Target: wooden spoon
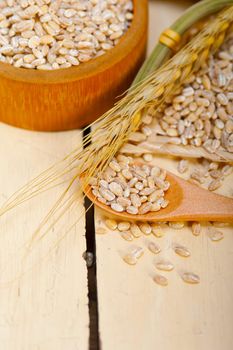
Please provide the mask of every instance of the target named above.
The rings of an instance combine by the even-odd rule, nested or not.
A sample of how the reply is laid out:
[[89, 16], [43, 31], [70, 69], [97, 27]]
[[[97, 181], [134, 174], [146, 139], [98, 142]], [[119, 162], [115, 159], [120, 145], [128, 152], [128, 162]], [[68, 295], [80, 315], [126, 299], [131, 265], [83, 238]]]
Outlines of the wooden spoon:
[[87, 186], [84, 191], [87, 196], [92, 202], [111, 216], [114, 216], [124, 220], [130, 220], [149, 221], [153, 222], [160, 221], [210, 221], [233, 222], [233, 199], [213, 193], [187, 181], [167, 171], [167, 179], [170, 183], [170, 189], [166, 192], [165, 197], [169, 201], [169, 205], [165, 208], [157, 212], [151, 212], [141, 215], [134, 215], [124, 212], [119, 213], [112, 210], [111, 207], [100, 202], [98, 200], [93, 194], [91, 190], [91, 186]]

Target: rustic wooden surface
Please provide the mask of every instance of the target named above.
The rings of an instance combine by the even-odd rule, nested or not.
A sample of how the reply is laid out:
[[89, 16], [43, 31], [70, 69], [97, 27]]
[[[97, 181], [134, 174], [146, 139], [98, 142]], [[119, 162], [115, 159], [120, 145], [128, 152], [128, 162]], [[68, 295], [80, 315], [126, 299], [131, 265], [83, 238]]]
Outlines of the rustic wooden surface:
[[[44, 239], [32, 244], [30, 251], [27, 250], [31, 237], [41, 220], [58, 197], [63, 187], [59, 187], [43, 194], [19, 207], [0, 219], [1, 224], [0, 237], [0, 348], [6, 350], [84, 350], [88, 349], [89, 330], [87, 276], [86, 264], [81, 255], [86, 250], [85, 231], [85, 216], [79, 222], [57, 246], [58, 240], [62, 238], [68, 227], [74, 222], [83, 210], [82, 198], [75, 208], [67, 214], [65, 219], [55, 226]], [[34, 133], [14, 128], [0, 123], [0, 153], [1, 169], [0, 176], [1, 180], [0, 199], [1, 204], [16, 190], [72, 150], [82, 139], [79, 131], [52, 134], [46, 133]]]
[[28, 129], [44, 131], [59, 130], [65, 130], [84, 127], [89, 122], [93, 121], [114, 104], [116, 96], [120, 96], [128, 87], [143, 61], [145, 56], [147, 21], [147, 0], [134, 0], [135, 14], [133, 22], [126, 34], [114, 48], [103, 55], [80, 65], [80, 66], [62, 70], [48, 71], [40, 71], [20, 69], [0, 63], [0, 120], [10, 124]]
[[[217, 243], [211, 242], [206, 233], [204, 225], [200, 236], [196, 237], [192, 235], [190, 227], [186, 226], [181, 230], [176, 230], [169, 228], [164, 229], [165, 234], [163, 238], [145, 237], [134, 240], [133, 244], [139, 245], [145, 249], [145, 253], [136, 266], [129, 266], [122, 260], [122, 256], [132, 244], [123, 240], [117, 232], [109, 232], [104, 235], [96, 235], [97, 257], [97, 275], [100, 341], [103, 350], [150, 350], [158, 348], [164, 350], [185, 349], [194, 350], [218, 349], [231, 350], [232, 346], [233, 305], [232, 301], [233, 287], [233, 227], [221, 229], [224, 233], [225, 238]], [[171, 23], [185, 8], [190, 3], [181, 1], [154, 1], [150, 0], [150, 28], [149, 49], [154, 45], [159, 33]], [[162, 248], [161, 257], [171, 260], [175, 265], [175, 271], [164, 273], [168, 278], [169, 284], [166, 288], [158, 286], [153, 282], [152, 278], [156, 271], [154, 264], [159, 257], [151, 255], [146, 246], [149, 240], [157, 242]], [[201, 281], [200, 285], [190, 285], [183, 283], [179, 274], [184, 270], [192, 271], [200, 275]], [[176, 256], [171, 248], [173, 243], [179, 243], [189, 248], [191, 252], [191, 257], [186, 259]], [[177, 174], [176, 168], [177, 161], [155, 157], [155, 163]], [[233, 175], [227, 179], [225, 186], [216, 192], [233, 196]], [[96, 209], [96, 228], [104, 226], [104, 216]]]
[[[164, 237], [156, 240], [163, 250], [162, 256], [172, 260], [176, 266], [175, 271], [166, 274], [169, 278], [168, 288], [162, 288], [154, 284], [152, 277], [155, 270], [153, 264], [156, 259], [147, 251], [136, 267], [127, 266], [122, 260], [122, 255], [130, 245], [114, 232], [96, 236], [97, 254], [97, 270], [98, 304], [96, 299], [95, 268], [88, 269], [89, 283], [87, 283], [87, 269], [81, 254], [86, 250], [85, 227], [84, 217], [62, 240], [65, 231], [77, 218], [83, 210], [82, 200], [48, 235], [29, 246], [31, 237], [43, 217], [61, 192], [61, 188], [56, 188], [24, 204], [0, 219], [0, 348], [6, 350], [97, 350], [98, 346], [98, 323], [102, 350], [148, 350], [158, 348], [165, 350], [184, 349], [194, 350], [219, 349], [232, 350], [232, 334], [233, 312], [232, 300], [233, 288], [233, 231], [231, 227], [223, 229], [225, 237], [220, 243], [211, 243], [204, 231], [199, 237], [193, 237], [188, 226], [178, 232], [166, 227]], [[0, 159], [1, 163], [0, 182], [0, 204], [4, 202], [12, 193], [54, 162], [60, 159], [81, 142], [81, 137], [78, 131], [53, 134], [36, 133], [20, 130], [0, 123]], [[160, 32], [170, 24], [190, 3], [189, 1], [160, 1], [150, 0], [150, 26], [149, 49], [153, 47]], [[186, 268], [198, 273], [202, 279], [200, 285], [192, 286], [184, 284], [180, 279], [179, 272]], [[175, 256], [171, 249], [172, 242], [184, 243], [192, 252], [191, 258], [185, 260]], [[176, 172], [176, 161], [157, 158], [158, 163], [169, 170]], [[226, 186], [218, 192], [227, 195], [233, 195], [232, 177], [228, 177]], [[89, 338], [88, 291], [89, 296], [92, 330], [92, 338], [88, 347]], [[96, 210], [95, 227], [103, 226], [104, 218]], [[88, 220], [89, 248], [94, 249], [95, 245], [91, 238], [91, 220]], [[146, 248], [146, 237], [137, 240], [136, 244]], [[98, 305], [99, 313], [96, 319], [96, 309]]]

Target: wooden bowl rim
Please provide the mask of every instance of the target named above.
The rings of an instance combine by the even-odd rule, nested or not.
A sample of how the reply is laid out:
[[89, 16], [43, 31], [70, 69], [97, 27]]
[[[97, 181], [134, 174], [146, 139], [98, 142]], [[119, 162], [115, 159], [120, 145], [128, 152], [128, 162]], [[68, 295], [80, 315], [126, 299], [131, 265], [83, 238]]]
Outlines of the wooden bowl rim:
[[103, 55], [90, 60], [75, 67], [75, 66], [69, 68], [53, 70], [54, 71], [43, 71], [31, 69], [18, 68], [6, 63], [0, 62], [0, 75], [5, 78], [26, 83], [34, 83], [49, 84], [62, 83], [80, 80], [101, 73], [101, 72], [110, 68], [116, 64], [126, 56], [128, 55], [132, 48], [137, 45], [140, 38], [144, 33], [141, 26], [146, 23], [147, 25], [147, 0], [133, 0], [134, 6], [134, 16], [130, 26], [117, 45]]

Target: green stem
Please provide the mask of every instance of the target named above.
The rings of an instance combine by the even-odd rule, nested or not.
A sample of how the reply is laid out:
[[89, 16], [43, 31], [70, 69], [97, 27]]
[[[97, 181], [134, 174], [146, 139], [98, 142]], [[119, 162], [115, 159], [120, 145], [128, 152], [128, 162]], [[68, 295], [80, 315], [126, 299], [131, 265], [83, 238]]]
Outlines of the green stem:
[[[185, 11], [182, 16], [171, 25], [170, 28], [182, 35], [185, 31], [198, 21], [205, 17], [218, 11], [228, 6], [233, 5], [233, 0], [203, 0], [192, 6]], [[157, 69], [164, 62], [171, 52], [171, 49], [162, 44], [158, 43], [149, 57], [144, 63], [138, 73], [132, 84], [132, 86], [137, 84], [153, 71]]]

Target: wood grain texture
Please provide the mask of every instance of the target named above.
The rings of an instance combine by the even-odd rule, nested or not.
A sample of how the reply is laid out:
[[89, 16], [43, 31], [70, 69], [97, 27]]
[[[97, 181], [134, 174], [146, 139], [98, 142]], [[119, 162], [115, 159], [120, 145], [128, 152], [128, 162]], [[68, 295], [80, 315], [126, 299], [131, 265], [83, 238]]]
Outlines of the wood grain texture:
[[[0, 237], [0, 348], [6, 350], [87, 350], [89, 334], [87, 275], [86, 265], [81, 254], [86, 250], [85, 231], [85, 222], [83, 217], [76, 226], [71, 229], [66, 236], [62, 239], [67, 230], [77, 219], [83, 211], [82, 198], [76, 205], [44, 238], [33, 243], [29, 250], [29, 245], [32, 235], [61, 192], [63, 184], [16, 208], [0, 219], [1, 224]], [[13, 193], [28, 181], [60, 159], [81, 142], [81, 135], [78, 131], [74, 132], [45, 134], [25, 131], [0, 124], [0, 156], [1, 166], [0, 181], [1, 185], [0, 194], [1, 205]], [[60, 238], [60, 244], [56, 245]]]
[[134, 0], [134, 6], [135, 12], [132, 24], [126, 33], [120, 40], [118, 45], [104, 55], [75, 67], [53, 71], [45, 71], [27, 70], [0, 63], [0, 120], [7, 123], [23, 128], [42, 131], [63, 130], [78, 128], [85, 126], [110, 108], [116, 101], [116, 97], [123, 93], [129, 86], [144, 59], [147, 39], [147, 0]]
[[[211, 242], [206, 233], [206, 228], [204, 223], [201, 235], [197, 237], [193, 236], [190, 227], [186, 226], [181, 230], [176, 230], [169, 228], [164, 229], [165, 234], [163, 238], [148, 237], [144, 236], [129, 243], [122, 239], [118, 233], [107, 229], [107, 235], [96, 235], [97, 253], [97, 279], [98, 285], [100, 337], [103, 350], [153, 350], [158, 348], [164, 350], [204, 350], [208, 349], [217, 350], [221, 349], [232, 350], [232, 339], [233, 305], [232, 301], [233, 287], [233, 272], [231, 267], [233, 263], [233, 227], [219, 229], [224, 233], [224, 239], [217, 243]], [[154, 45], [159, 33], [171, 23], [183, 10], [188, 2], [158, 1], [150, 0], [150, 16], [149, 51]], [[161, 273], [169, 279], [168, 287], [161, 287], [155, 284], [152, 278], [157, 271], [154, 264], [160, 257], [171, 260], [175, 266], [175, 271]], [[136, 266], [129, 266], [121, 258], [133, 244], [145, 248], [145, 253]], [[193, 286], [186, 284], [180, 279], [180, 273], [185, 270], [200, 274], [201, 284]], [[155, 164], [177, 174], [177, 161], [156, 156]], [[172, 243], [178, 243], [188, 247], [191, 252], [191, 258], [182, 258], [176, 255], [172, 249]], [[217, 189], [217, 193], [233, 197], [233, 175], [226, 180], [223, 188]], [[157, 257], [148, 251], [147, 246], [149, 240], [156, 242], [161, 248], [162, 252]], [[104, 226], [104, 216], [96, 208], [96, 228]]]

